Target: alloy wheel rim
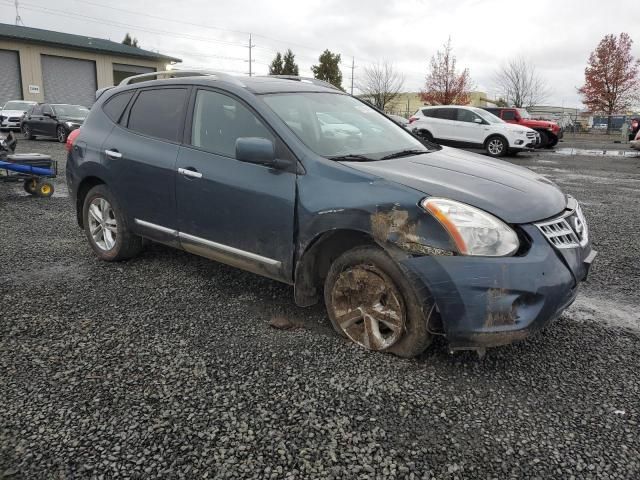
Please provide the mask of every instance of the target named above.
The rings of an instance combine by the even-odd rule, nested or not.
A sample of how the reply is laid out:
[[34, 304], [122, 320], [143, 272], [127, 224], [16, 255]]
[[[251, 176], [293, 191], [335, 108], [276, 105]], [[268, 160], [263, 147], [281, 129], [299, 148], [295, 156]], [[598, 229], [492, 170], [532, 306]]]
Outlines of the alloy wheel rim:
[[115, 213], [110, 203], [105, 199], [101, 197], [97, 197], [91, 201], [88, 211], [88, 222], [90, 233], [94, 242], [101, 250], [108, 251], [114, 248], [117, 237], [117, 222], [115, 217]]
[[371, 350], [384, 350], [389, 348], [401, 338], [405, 330], [405, 309], [401, 294], [388, 276], [372, 265], [356, 265], [341, 272], [333, 286], [331, 294], [332, 306], [338, 326], [348, 338], [359, 345]]
[[26, 126], [24, 128], [24, 135], [28, 137], [29, 135], [30, 137], [30, 128]]
[[58, 139], [61, 143], [64, 139], [64, 132], [62, 128], [60, 126], [58, 129]]
[[501, 153], [503, 149], [503, 145], [501, 141], [497, 139], [493, 139], [489, 144], [489, 151], [493, 154], [495, 155]]

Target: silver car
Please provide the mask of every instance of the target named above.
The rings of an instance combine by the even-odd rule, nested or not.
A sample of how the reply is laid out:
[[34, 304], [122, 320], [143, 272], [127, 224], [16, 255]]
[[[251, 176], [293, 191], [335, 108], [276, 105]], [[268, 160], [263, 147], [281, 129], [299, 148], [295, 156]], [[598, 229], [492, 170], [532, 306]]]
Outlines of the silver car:
[[21, 119], [28, 109], [37, 103], [33, 101], [14, 100], [6, 102], [0, 111], [0, 129], [19, 130], [21, 129]]

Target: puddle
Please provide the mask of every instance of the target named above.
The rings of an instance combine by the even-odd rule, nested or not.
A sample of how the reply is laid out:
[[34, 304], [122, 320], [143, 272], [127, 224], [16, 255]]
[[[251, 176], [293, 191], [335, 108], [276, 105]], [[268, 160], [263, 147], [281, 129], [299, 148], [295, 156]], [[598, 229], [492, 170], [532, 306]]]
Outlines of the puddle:
[[617, 150], [595, 149], [564, 148], [561, 148], [553, 150], [552, 154], [566, 156], [580, 155], [589, 156], [623, 157], [640, 157], [640, 151], [632, 150]]
[[588, 320], [600, 322], [613, 326], [636, 330], [640, 332], [640, 314], [637, 307], [605, 299], [580, 295], [573, 304], [565, 313], [576, 320]]

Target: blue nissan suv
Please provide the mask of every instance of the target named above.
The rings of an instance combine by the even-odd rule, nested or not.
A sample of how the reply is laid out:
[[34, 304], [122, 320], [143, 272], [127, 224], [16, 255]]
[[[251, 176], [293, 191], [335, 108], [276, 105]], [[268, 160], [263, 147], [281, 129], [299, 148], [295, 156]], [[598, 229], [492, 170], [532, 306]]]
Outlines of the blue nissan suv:
[[452, 350], [467, 349], [479, 351], [522, 339], [554, 319], [573, 302], [596, 254], [591, 247], [587, 223], [578, 202], [545, 178], [526, 169], [486, 157], [428, 143], [416, 137], [370, 105], [324, 82], [296, 77], [235, 77], [218, 73], [169, 75], [161, 72], [128, 78], [117, 87], [97, 92], [98, 98], [82, 128], [68, 139], [67, 181], [80, 224], [93, 251], [104, 261], [120, 261], [136, 256], [146, 238], [293, 285], [296, 304], [308, 307], [323, 298], [333, 327], [342, 335], [365, 348], [410, 357], [422, 352], [436, 334], [445, 336]]

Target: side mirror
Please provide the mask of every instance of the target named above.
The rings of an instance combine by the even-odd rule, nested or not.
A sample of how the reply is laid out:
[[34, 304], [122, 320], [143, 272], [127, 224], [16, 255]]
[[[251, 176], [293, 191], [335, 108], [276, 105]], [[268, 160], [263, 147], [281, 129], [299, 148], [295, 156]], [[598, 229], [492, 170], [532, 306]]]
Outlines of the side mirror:
[[474, 118], [474, 123], [478, 124], [482, 124], [483, 122], [483, 120], [479, 118]]
[[272, 141], [264, 138], [256, 137], [241, 137], [236, 140], [235, 150], [236, 152], [236, 159], [240, 161], [255, 164], [264, 165], [275, 169], [279, 166], [276, 157], [274, 145]]

